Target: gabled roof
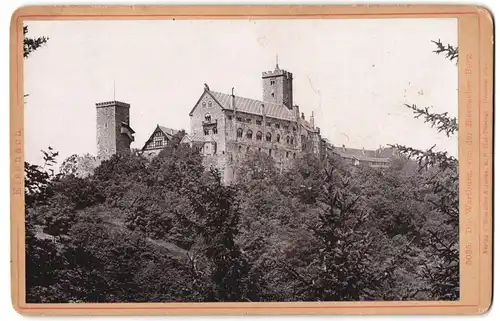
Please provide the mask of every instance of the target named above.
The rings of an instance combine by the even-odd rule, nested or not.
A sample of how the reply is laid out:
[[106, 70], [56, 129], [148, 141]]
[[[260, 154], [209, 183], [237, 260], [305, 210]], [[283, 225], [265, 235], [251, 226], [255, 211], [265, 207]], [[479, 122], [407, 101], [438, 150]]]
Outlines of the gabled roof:
[[142, 149], [145, 149], [148, 143], [152, 140], [154, 135], [158, 130], [162, 132], [165, 137], [170, 140], [178, 131], [170, 128], [158, 125], [157, 126], [150, 136], [146, 141]]
[[307, 121], [301, 118], [299, 118], [299, 124], [303, 126], [306, 130], [312, 132], [317, 130], [314, 128], [313, 127], [310, 123], [310, 122]]
[[[236, 110], [241, 112], [258, 115], [262, 115], [262, 105], [264, 105], [264, 112], [266, 116], [278, 119], [292, 121], [296, 120], [293, 112], [284, 105], [247, 98], [238, 96], [234, 96]], [[203, 93], [191, 111], [189, 115], [191, 115], [205, 93], [208, 93], [223, 110], [232, 110], [232, 95], [213, 91], [205, 89]]]
[[178, 132], [180, 131], [176, 130], [162, 126], [158, 125], [158, 127], [164, 134], [170, 138]]
[[187, 135], [187, 134], [182, 138], [181, 142], [185, 141], [198, 142], [205, 142], [205, 137], [203, 136]]
[[390, 157], [393, 155], [393, 150], [390, 148], [380, 148], [376, 150], [372, 150], [360, 149], [353, 148], [339, 147], [336, 146], [332, 148], [334, 152], [340, 156], [345, 158], [356, 159], [362, 161], [384, 162], [388, 162]]
[[[277, 104], [238, 96], [235, 96], [235, 106], [237, 111], [239, 111], [252, 114], [261, 115], [263, 114], [262, 109], [262, 105], [264, 105], [264, 111], [265, 115], [271, 117], [284, 120], [294, 121], [296, 120], [291, 110], [290, 110], [284, 105]], [[208, 92], [216, 99], [223, 109], [232, 110], [232, 102], [231, 104], [232, 95], [211, 91]]]

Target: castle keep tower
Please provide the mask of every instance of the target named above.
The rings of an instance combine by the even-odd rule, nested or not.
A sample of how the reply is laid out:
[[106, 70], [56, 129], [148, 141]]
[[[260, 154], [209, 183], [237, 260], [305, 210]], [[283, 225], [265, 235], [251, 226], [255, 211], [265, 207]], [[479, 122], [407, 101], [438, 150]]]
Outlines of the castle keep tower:
[[274, 71], [262, 72], [263, 94], [263, 101], [267, 102], [271, 102], [284, 105], [291, 110], [293, 105], [293, 95], [292, 86], [293, 76], [290, 72], [280, 69], [277, 63]]
[[130, 152], [130, 144], [134, 139], [133, 134], [135, 133], [130, 126], [130, 120], [129, 113], [130, 105], [126, 103], [118, 101], [108, 101], [104, 102], [96, 103], [97, 115], [96, 123], [97, 155], [100, 158], [106, 159], [110, 157], [114, 154], [125, 154]]

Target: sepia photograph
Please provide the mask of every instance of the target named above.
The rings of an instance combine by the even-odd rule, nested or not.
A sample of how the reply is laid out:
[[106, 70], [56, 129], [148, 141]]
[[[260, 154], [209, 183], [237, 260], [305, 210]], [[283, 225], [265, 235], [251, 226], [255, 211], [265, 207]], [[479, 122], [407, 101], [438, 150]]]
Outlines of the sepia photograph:
[[25, 303], [313, 302], [394, 301], [460, 301], [458, 124], [459, 104], [458, 18], [443, 17], [421, 18], [356, 18], [348, 19], [229, 19], [81, 20], [24, 20], [23, 29], [25, 263]]

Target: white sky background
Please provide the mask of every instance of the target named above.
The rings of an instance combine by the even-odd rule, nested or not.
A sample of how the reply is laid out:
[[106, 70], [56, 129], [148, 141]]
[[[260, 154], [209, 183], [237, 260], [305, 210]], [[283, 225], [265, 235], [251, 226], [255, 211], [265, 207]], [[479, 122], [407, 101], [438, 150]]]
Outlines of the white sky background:
[[51, 146], [60, 153], [60, 161], [73, 154], [96, 153], [95, 121], [96, 115], [95, 102], [113, 100], [113, 79], [116, 84], [116, 99], [130, 104], [131, 126], [136, 132], [133, 148], [141, 148], [157, 124], [177, 129], [184, 128], [189, 132], [189, 112], [203, 92], [203, 84], [207, 83], [212, 90], [229, 93], [234, 86], [236, 95], [262, 100], [261, 72], [274, 69], [277, 53], [280, 67], [294, 73], [294, 104], [298, 104], [308, 120], [312, 110], [323, 137], [336, 145], [373, 149], [386, 144], [398, 143], [420, 148], [427, 148], [433, 145], [456, 156], [458, 145], [457, 137], [447, 138], [413, 116], [412, 111], [404, 107], [404, 103], [432, 106], [435, 112], [446, 112], [455, 117], [458, 113], [458, 70], [455, 64], [432, 52], [436, 47], [430, 40], [440, 40], [457, 46], [457, 19], [320, 19], [314, 20], [252, 20], [64, 21], [28, 21], [29, 37], [46, 36], [51, 40], [25, 60], [25, 112], [25, 157], [28, 162], [41, 163], [41, 150]]

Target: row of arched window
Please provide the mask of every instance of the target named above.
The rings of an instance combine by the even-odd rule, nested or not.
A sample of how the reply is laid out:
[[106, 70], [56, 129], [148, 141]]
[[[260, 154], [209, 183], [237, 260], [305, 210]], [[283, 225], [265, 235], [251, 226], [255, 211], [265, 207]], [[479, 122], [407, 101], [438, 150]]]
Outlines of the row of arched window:
[[[289, 158], [291, 154], [289, 151], [286, 151], [284, 155], [285, 155], [286, 158]], [[239, 153], [243, 152], [241, 144], [238, 148], [238, 152], [241, 152]], [[272, 149], [269, 149], [268, 151], [268, 155], [271, 156], [272, 156]], [[250, 146], [248, 146], [247, 145], [246, 150], [247, 153], [250, 152]], [[279, 156], [279, 151], [277, 150], [275, 150], [275, 156]], [[295, 154], [294, 152], [292, 157], [295, 159], [296, 157], [296, 152]], [[262, 152], [262, 148], [258, 148], [258, 152]]]
[[[249, 128], [246, 133], [246, 138], [249, 139], [253, 139], [253, 131]], [[243, 129], [238, 127], [237, 132], [237, 137], [242, 139], [243, 135]], [[259, 141], [263, 139], [263, 135], [261, 131], [256, 132], [256, 140], [260, 140]], [[272, 134], [268, 132], [265, 137], [265, 138], [267, 142], [271, 142], [272, 140]], [[294, 138], [289, 136], [288, 135], [286, 139], [288, 144], [293, 144], [294, 142]], [[276, 142], [280, 142], [281, 137], [278, 133], [276, 136]]]

